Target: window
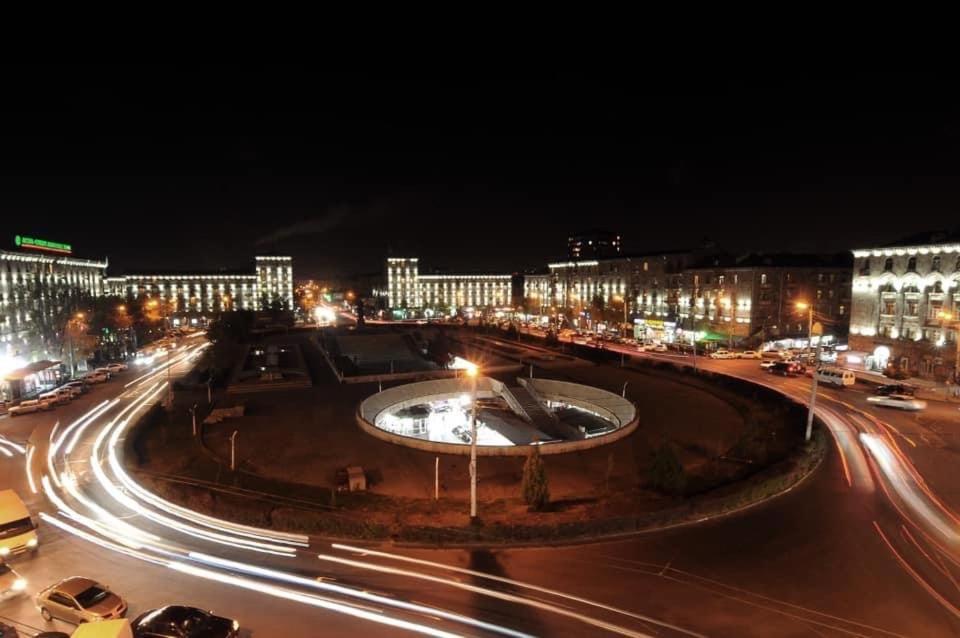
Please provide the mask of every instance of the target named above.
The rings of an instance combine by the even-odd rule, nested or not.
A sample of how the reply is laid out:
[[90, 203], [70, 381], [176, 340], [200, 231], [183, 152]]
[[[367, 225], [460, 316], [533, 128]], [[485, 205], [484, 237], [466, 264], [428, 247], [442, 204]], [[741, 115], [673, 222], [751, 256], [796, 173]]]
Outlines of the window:
[[819, 299], [817, 300], [822, 299], [823, 293], [822, 289], [817, 289], [816, 294], [816, 298]]
[[733, 277], [733, 282], [734, 284], [738, 284], [739, 282], [739, 276], [738, 274], [734, 274]]
[[838, 308], [838, 313], [840, 316], [844, 316], [845, 314], [845, 306], [841, 304]]
[[699, 275], [694, 275], [694, 286], [699, 286], [700, 282], [700, 278]]
[[916, 270], [916, 265], [917, 261], [916, 257], [910, 257], [908, 261], [907, 271], [910, 272], [915, 272]]
[[891, 258], [887, 258], [884, 263], [884, 271], [887, 272], [891, 272], [893, 269], [893, 259]]
[[828, 278], [830, 283], [834, 283], [836, 279], [836, 274], [834, 273], [830, 273]]
[[823, 273], [819, 273], [817, 277], [818, 284], [819, 283], [823, 283], [825, 279], [825, 275]]
[[718, 276], [718, 286], [723, 287], [725, 278], [723, 275], [719, 275], [721, 276]]
[[935, 272], [939, 272], [941, 269], [941, 256], [937, 255], [933, 257], [931, 267], [931, 271]]
[[761, 274], [761, 285], [766, 285], [767, 283], [767, 276], [764, 272], [764, 274]]
[[883, 305], [883, 314], [888, 315], [892, 315], [896, 314], [896, 300], [884, 300]]
[[792, 274], [790, 273], [786, 273], [785, 278], [786, 282], [790, 283], [792, 280]]
[[54, 603], [69, 608], [76, 609], [77, 607], [71, 599], [65, 595], [59, 592], [55, 592], [49, 595], [49, 600]]
[[643, 269], [645, 272], [648, 271], [649, 266], [648, 262], [644, 261], [643, 264]]
[[906, 304], [905, 315], [910, 316], [916, 316], [918, 313], [918, 301], [914, 300], [907, 300]]

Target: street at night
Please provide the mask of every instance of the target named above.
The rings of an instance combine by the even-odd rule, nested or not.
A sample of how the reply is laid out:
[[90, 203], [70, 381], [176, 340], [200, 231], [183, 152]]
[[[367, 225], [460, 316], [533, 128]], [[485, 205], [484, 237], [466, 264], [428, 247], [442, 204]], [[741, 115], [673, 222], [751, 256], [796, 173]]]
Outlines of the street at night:
[[0, 638], [312, 638], [320, 636], [811, 636], [960, 636], [960, 228], [956, 227], [958, 102], [948, 78], [932, 73], [733, 70], [712, 64], [626, 83], [613, 69], [412, 76], [396, 71], [326, 73], [309, 66], [26, 65], [5, 67], [11, 88], [0, 151], [0, 447]]

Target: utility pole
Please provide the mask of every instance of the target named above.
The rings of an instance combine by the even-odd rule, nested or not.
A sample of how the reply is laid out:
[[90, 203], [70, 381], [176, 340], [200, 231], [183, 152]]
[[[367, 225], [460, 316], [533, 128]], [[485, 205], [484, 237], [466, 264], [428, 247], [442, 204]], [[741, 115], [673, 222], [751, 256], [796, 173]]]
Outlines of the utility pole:
[[[817, 367], [819, 362], [820, 346], [822, 339], [818, 339], [818, 343], [816, 348], [813, 364], [813, 374], [811, 388], [811, 393], [805, 435], [805, 441], [809, 442], [812, 435], [812, 429], [816, 403], [816, 394], [818, 382], [818, 372]], [[800, 310], [808, 310], [808, 346], [812, 346], [812, 337], [814, 333], [813, 314], [813, 307], [811, 303], [799, 302], [795, 306]], [[818, 323], [818, 334], [822, 335], [822, 326]]]
[[471, 427], [470, 460], [469, 468], [471, 485], [470, 486], [470, 517], [471, 523], [476, 522], [477, 518], [477, 423], [476, 419], [477, 415], [477, 380], [479, 372], [475, 365], [467, 369], [467, 374], [472, 378], [471, 391]]
[[231, 446], [230, 461], [230, 467], [231, 471], [235, 471], [236, 467], [236, 437], [239, 431], [235, 430], [230, 437]]

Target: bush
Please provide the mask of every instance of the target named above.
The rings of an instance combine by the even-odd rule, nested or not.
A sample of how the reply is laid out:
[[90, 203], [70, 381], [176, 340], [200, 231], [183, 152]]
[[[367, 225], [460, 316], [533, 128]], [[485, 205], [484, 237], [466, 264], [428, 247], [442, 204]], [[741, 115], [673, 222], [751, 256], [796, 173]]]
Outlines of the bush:
[[549, 487], [544, 464], [541, 457], [538, 446], [534, 446], [524, 465], [522, 481], [522, 498], [533, 511], [542, 511], [549, 502]]
[[654, 453], [649, 470], [649, 476], [652, 486], [656, 489], [669, 494], [680, 495], [684, 493], [687, 485], [687, 477], [683, 467], [669, 442], [664, 442]]

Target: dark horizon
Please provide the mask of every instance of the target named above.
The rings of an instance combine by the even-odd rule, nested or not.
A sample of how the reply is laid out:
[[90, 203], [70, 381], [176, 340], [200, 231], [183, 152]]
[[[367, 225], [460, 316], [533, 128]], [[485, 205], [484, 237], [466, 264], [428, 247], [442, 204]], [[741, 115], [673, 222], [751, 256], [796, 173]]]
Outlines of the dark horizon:
[[814, 71], [745, 75], [718, 69], [637, 77], [614, 70], [603, 73], [515, 72], [510, 76], [465, 72], [454, 79], [402, 73], [325, 75], [304, 67], [5, 67], [11, 97], [5, 103], [0, 204], [10, 237], [0, 240], [8, 248], [17, 233], [71, 243], [80, 257], [109, 257], [113, 271], [242, 269], [258, 251], [293, 255], [298, 278], [376, 271], [388, 254], [418, 256], [425, 267], [456, 271], [523, 271], [562, 257], [569, 234], [601, 226], [621, 233], [626, 253], [696, 247], [708, 238], [730, 252], [837, 252], [886, 243], [914, 233], [953, 227], [958, 199], [960, 121], [953, 86], [934, 74], [822, 74]]

